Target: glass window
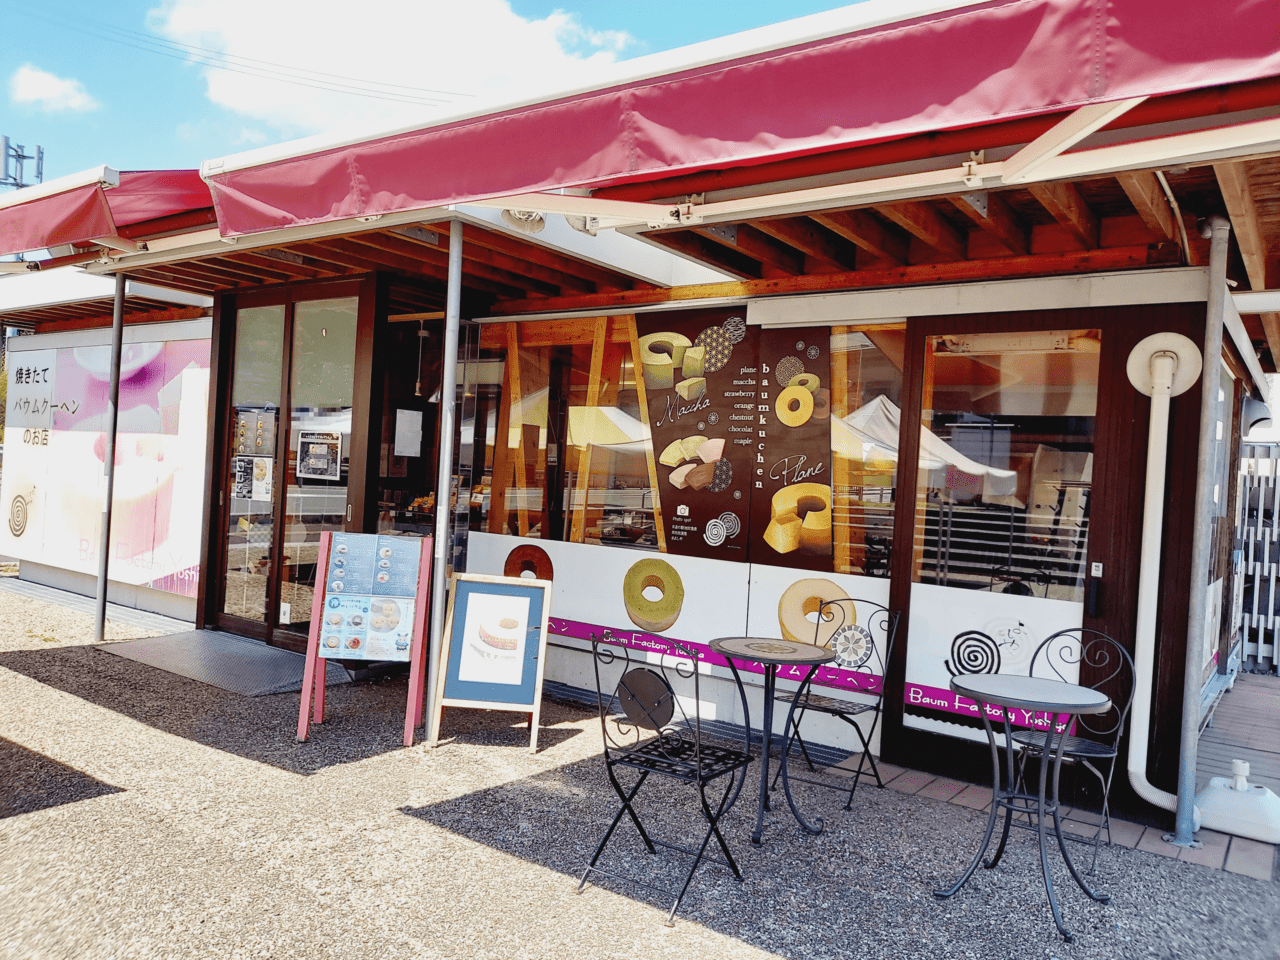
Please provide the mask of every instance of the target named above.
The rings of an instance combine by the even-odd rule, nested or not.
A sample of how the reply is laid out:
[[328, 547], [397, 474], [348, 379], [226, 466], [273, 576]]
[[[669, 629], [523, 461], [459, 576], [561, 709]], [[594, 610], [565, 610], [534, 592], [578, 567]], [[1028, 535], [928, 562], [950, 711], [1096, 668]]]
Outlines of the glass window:
[[276, 434], [280, 402], [285, 316], [284, 305], [239, 309], [236, 319], [236, 341], [231, 390], [233, 409], [230, 440], [229, 481], [230, 501], [226, 534], [226, 565], [222, 612], [258, 622], [265, 622], [274, 529], [274, 490]]
[[1082, 602], [1091, 490], [1101, 335], [1099, 330], [1073, 330], [943, 335], [926, 338], [913, 574], [915, 582]]
[[905, 354], [905, 326], [899, 324], [875, 328], [834, 327], [831, 339], [832, 386], [833, 530], [835, 572], [888, 578], [893, 544], [893, 523], [898, 454], [903, 359]]
[[298, 630], [306, 630], [310, 620], [320, 532], [342, 530], [346, 518], [348, 472], [358, 299], [347, 299], [301, 302], [294, 306], [294, 327], [290, 376], [290, 429], [286, 468], [287, 497], [285, 508], [279, 624]]

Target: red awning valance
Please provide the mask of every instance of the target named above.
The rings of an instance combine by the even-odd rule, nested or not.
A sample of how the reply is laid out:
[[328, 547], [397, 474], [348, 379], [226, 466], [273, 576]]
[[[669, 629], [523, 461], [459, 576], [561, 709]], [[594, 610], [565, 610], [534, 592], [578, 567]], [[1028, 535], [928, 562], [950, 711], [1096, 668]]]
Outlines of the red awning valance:
[[1268, 0], [1005, 0], [967, 7], [525, 106], [380, 138], [263, 161], [229, 158], [204, 165], [223, 235], [231, 236], [340, 219], [420, 209], [566, 187], [596, 187], [718, 167], [756, 163], [944, 129], [954, 129], [1134, 97], [1156, 95], [1280, 75], [1280, 4]]
[[0, 255], [29, 252], [69, 244], [82, 244], [119, 237], [119, 228], [213, 206], [209, 189], [195, 170], [166, 171], [116, 172], [104, 167], [13, 193], [0, 201]]

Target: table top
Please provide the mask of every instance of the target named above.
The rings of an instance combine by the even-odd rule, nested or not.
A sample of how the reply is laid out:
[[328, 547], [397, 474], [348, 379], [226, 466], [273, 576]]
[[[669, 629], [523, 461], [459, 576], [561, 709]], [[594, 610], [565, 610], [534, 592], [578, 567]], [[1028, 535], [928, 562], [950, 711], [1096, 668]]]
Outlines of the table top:
[[723, 637], [710, 641], [709, 647], [724, 656], [763, 664], [782, 665], [808, 665], [828, 663], [836, 659], [836, 653], [828, 648], [806, 643], [777, 638], [757, 637]]
[[1104, 714], [1111, 706], [1111, 702], [1105, 694], [1090, 688], [1053, 679], [1015, 675], [993, 674], [965, 674], [953, 678], [950, 684], [952, 690], [973, 699], [1006, 707], [1074, 714]]

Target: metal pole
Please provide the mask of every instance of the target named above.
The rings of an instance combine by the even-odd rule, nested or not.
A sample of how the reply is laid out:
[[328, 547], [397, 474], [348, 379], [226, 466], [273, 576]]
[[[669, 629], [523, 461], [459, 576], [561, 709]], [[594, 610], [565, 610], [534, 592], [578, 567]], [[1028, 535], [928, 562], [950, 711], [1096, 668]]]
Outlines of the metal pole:
[[106, 481], [101, 526], [94, 637], [98, 643], [105, 639], [109, 555], [117, 430], [120, 372], [123, 332], [123, 314], [126, 285], [126, 276], [119, 271], [115, 277], [109, 391], [109, 404], [107, 414], [104, 468]]
[[1213, 497], [1220, 382], [1226, 272], [1230, 223], [1224, 217], [1214, 216], [1209, 219], [1206, 230], [1211, 240], [1203, 363], [1199, 442], [1190, 578], [1190, 592], [1186, 644], [1175, 834], [1167, 839], [1178, 845], [1190, 846], [1196, 843], [1193, 834], [1198, 825], [1194, 802], [1195, 796], [1204, 642], [1208, 596], [1209, 559], [1211, 550], [1211, 515], [1214, 509]]
[[450, 522], [452, 507], [455, 411], [462, 269], [463, 223], [455, 219], [450, 225], [450, 233], [440, 406], [440, 433], [432, 575], [432, 604], [427, 666], [428, 674], [426, 715], [428, 726], [434, 716], [436, 675], [444, 630], [448, 560], [452, 553]]

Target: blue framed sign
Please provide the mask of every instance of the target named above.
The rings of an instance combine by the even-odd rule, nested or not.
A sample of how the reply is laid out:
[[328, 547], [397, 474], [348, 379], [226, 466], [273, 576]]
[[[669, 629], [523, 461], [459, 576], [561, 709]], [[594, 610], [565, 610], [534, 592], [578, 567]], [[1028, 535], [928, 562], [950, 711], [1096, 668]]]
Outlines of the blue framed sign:
[[436, 693], [428, 741], [434, 747], [438, 742], [441, 717], [445, 706], [511, 711], [531, 714], [531, 751], [536, 752], [536, 746], [552, 587], [551, 581], [457, 573], [453, 578], [439, 663], [436, 667]]

